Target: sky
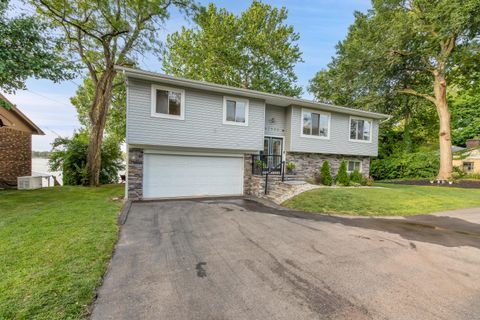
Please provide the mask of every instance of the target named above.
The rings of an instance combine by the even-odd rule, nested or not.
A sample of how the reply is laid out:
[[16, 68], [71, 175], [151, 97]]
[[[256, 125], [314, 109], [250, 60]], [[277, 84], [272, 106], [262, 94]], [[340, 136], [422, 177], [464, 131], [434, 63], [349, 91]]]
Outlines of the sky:
[[[350, 26], [354, 19], [353, 15], [354, 11], [367, 11], [370, 7], [370, 0], [264, 0], [263, 2], [279, 7], [284, 6], [288, 9], [288, 16], [287, 23], [294, 26], [295, 31], [300, 34], [299, 44], [304, 62], [297, 65], [295, 69], [298, 77], [298, 84], [303, 87], [303, 98], [312, 99], [311, 95], [307, 91], [308, 81], [320, 70], [325, 68], [335, 53], [335, 45], [345, 37]], [[32, 143], [32, 149], [36, 151], [50, 151], [51, 143], [57, 136], [70, 137], [80, 126], [76, 116], [76, 111], [70, 102], [70, 97], [74, 96], [81, 78], [56, 84], [47, 80], [27, 79], [27, 90], [18, 91], [14, 94], [4, 94], [45, 132], [46, 136], [33, 136]], [[164, 40], [168, 34], [180, 30], [181, 26], [193, 27], [192, 22], [188, 21], [179, 12], [173, 12], [159, 36], [159, 40]], [[251, 1], [235, 0], [201, 0], [200, 3], [205, 5], [212, 1], [219, 7], [224, 7], [238, 15], [250, 5]], [[145, 70], [157, 72], [162, 72], [161, 63], [157, 58], [151, 55], [146, 55], [139, 60], [139, 67]]]

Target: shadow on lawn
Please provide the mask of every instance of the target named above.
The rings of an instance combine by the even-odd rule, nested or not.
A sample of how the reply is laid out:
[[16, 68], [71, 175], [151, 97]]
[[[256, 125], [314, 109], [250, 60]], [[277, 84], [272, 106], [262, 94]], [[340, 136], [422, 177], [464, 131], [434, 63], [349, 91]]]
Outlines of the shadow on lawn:
[[407, 240], [425, 242], [450, 247], [470, 246], [480, 249], [480, 224], [472, 223], [461, 219], [446, 216], [424, 215], [411, 216], [402, 218], [353, 217], [344, 217], [319, 214], [283, 209], [278, 209], [264, 205], [256, 201], [243, 199], [233, 199], [231, 200], [217, 200], [216, 203], [229, 203], [234, 204], [248, 211], [273, 214], [288, 217], [332, 223], [338, 223], [347, 226], [369, 229], [397, 234]]

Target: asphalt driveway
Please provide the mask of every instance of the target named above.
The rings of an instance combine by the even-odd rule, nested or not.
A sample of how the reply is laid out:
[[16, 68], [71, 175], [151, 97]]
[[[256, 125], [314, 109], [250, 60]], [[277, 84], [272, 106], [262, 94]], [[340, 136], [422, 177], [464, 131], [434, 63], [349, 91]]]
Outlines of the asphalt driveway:
[[233, 199], [227, 200], [170, 201], [134, 203], [122, 229], [119, 242], [92, 313], [93, 319], [480, 319], [480, 210], [465, 210], [448, 216], [438, 215], [393, 219], [327, 216], [278, 210], [248, 200]]

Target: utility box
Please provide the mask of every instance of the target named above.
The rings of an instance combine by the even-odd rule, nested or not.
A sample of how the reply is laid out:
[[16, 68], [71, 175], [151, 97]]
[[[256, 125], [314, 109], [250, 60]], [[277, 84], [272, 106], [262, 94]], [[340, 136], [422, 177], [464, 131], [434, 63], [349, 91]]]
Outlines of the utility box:
[[40, 176], [24, 176], [22, 177], [18, 177], [17, 180], [17, 189], [20, 190], [28, 190], [42, 188], [42, 177]]

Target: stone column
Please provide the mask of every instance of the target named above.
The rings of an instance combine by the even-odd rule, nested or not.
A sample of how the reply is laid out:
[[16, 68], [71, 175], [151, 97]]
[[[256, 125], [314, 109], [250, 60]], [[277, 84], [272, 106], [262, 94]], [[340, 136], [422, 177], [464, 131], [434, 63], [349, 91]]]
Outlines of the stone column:
[[128, 173], [127, 182], [128, 186], [127, 193], [127, 198], [130, 200], [138, 200], [142, 199], [143, 195], [143, 149], [137, 148], [130, 148], [128, 151]]

